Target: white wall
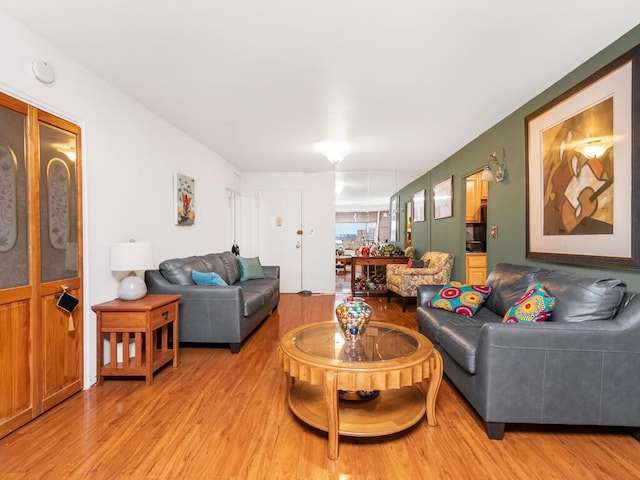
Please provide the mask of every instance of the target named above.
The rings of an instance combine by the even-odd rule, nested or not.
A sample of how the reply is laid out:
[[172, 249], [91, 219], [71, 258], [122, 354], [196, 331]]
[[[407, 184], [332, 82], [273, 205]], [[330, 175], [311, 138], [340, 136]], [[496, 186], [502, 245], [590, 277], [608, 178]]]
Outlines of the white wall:
[[[225, 191], [227, 187], [240, 191], [239, 177], [232, 166], [223, 159], [135, 102], [46, 42], [9, 16], [0, 11], [0, 44], [4, 46], [0, 51], [0, 90], [80, 125], [82, 130], [84, 189], [84, 247], [85, 389], [96, 381], [95, 316], [89, 306], [115, 298], [117, 283], [109, 268], [109, 247], [112, 242], [134, 239], [152, 241], [155, 264], [167, 258], [226, 250], [226, 207]], [[196, 223], [191, 227], [173, 226], [172, 177], [176, 171], [196, 179], [195, 195]], [[55, 70], [58, 79], [51, 85], [40, 84], [31, 73], [31, 63], [38, 58], [47, 60]]]
[[304, 233], [302, 241], [302, 289], [318, 293], [335, 293], [335, 173], [331, 171], [319, 173], [261, 173], [251, 172], [242, 174], [241, 182], [243, 205], [243, 221], [241, 251], [242, 256], [257, 256], [259, 251], [258, 246], [254, 241], [256, 236], [251, 233], [258, 230], [255, 203], [255, 195], [258, 190], [274, 189], [287, 190], [296, 189], [302, 191], [302, 229]]

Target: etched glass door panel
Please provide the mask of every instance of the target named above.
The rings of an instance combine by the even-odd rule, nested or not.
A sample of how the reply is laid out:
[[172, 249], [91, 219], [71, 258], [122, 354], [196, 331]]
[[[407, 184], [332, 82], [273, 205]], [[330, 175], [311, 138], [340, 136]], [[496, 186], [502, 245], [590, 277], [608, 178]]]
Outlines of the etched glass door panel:
[[78, 253], [77, 229], [78, 219], [76, 157], [76, 135], [47, 124], [40, 121], [39, 127], [40, 135], [40, 181], [41, 269], [42, 281], [47, 282], [61, 279], [77, 277]]
[[29, 281], [28, 268], [28, 230], [25, 161], [25, 147], [26, 115], [0, 105], [0, 263], [2, 267], [0, 271], [0, 289], [27, 285]]
[[[79, 180], [81, 175], [80, 128], [64, 120], [44, 112], [38, 112], [39, 153], [38, 192], [41, 276], [39, 310], [41, 325], [42, 364], [41, 377], [42, 411], [47, 410], [81, 389], [83, 376], [83, 326], [81, 277], [82, 268], [81, 205], [81, 186]], [[71, 313], [58, 307], [57, 302], [64, 290], [78, 299], [80, 303]]]

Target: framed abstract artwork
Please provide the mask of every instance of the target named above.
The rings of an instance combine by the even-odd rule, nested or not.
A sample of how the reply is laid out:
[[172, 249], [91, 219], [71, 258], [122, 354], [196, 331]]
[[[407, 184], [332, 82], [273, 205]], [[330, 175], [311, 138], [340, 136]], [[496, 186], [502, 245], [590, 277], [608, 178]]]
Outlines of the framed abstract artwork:
[[615, 267], [639, 268], [640, 264], [638, 245], [640, 178], [638, 170], [639, 95], [637, 82], [640, 56], [637, 51], [626, 54], [530, 115], [526, 117], [527, 257], [554, 262]]
[[194, 224], [195, 220], [195, 180], [192, 178], [177, 172], [174, 176], [174, 224], [180, 226], [190, 226]]
[[443, 180], [433, 185], [433, 219], [439, 219], [453, 216], [453, 176], [449, 176]]

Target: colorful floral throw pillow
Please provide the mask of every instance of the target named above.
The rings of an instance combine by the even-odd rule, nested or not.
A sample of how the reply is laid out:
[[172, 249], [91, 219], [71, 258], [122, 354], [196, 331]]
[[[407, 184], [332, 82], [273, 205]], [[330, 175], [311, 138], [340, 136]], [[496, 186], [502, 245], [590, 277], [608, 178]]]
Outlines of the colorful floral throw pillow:
[[513, 323], [542, 322], [548, 320], [551, 315], [556, 303], [555, 298], [547, 293], [541, 284], [536, 284], [525, 293], [506, 313], [503, 318], [503, 323]]
[[457, 282], [450, 282], [444, 286], [432, 300], [427, 303], [428, 306], [453, 312], [470, 317], [472, 317], [484, 302], [491, 292], [492, 288], [486, 285], [468, 285]]

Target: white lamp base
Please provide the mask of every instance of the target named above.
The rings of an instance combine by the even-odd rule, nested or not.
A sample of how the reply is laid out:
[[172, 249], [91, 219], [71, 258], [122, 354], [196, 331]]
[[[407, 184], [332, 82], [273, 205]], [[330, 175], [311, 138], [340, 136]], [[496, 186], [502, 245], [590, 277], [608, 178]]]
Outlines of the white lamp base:
[[136, 300], [145, 297], [147, 292], [147, 288], [143, 279], [134, 275], [126, 277], [120, 282], [118, 289], [118, 298], [122, 300]]

